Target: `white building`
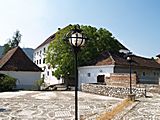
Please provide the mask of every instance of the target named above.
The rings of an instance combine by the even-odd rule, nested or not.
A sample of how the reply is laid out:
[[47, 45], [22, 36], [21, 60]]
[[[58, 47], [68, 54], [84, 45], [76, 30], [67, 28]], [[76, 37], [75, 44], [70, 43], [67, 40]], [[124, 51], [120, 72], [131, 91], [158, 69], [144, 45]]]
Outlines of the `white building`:
[[0, 73], [2, 73], [8, 75], [17, 79], [16, 88], [19, 89], [31, 89], [35, 88], [36, 82], [38, 80], [40, 80], [40, 76], [42, 71], [41, 68], [40, 68], [30, 60], [20, 47], [16, 47], [7, 52], [0, 60]]
[[[110, 77], [110, 73], [129, 73], [130, 71], [129, 67], [129, 63], [125, 57], [125, 54], [116, 52], [111, 52], [107, 51], [103, 53], [90, 63], [90, 66], [86, 66], [80, 67], [78, 69], [79, 74], [78, 78], [79, 82], [79, 88], [82, 83], [104, 83], [106, 77]], [[132, 55], [132, 70], [131, 72], [136, 74], [137, 76], [137, 83], [144, 83], [153, 84], [157, 84], [159, 83], [160, 75], [160, 64], [153, 59], [141, 57], [141, 56]]]
[[41, 75], [41, 78], [43, 78], [45, 83], [46, 83], [47, 87], [49, 85], [58, 84], [62, 83], [62, 79], [60, 79], [58, 80], [54, 75], [53, 77], [52, 72], [55, 70], [50, 66], [52, 65], [46, 64], [46, 52], [51, 41], [54, 40], [55, 36], [55, 34], [52, 35], [48, 38], [34, 50], [33, 59], [34, 63], [40, 67], [41, 67], [43, 71]]

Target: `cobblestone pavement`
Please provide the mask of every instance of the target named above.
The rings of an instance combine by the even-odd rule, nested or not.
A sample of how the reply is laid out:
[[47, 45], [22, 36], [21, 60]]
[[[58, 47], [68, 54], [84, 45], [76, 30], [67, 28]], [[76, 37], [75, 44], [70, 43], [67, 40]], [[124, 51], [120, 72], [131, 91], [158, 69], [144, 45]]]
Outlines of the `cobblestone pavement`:
[[[6, 92], [0, 93], [0, 120], [74, 120], [74, 91], [52, 91], [48, 92], [32, 91], [20, 91], [18, 92]], [[112, 109], [113, 106], [119, 103], [122, 99], [119, 99], [110, 97], [91, 94], [87, 93], [79, 92], [79, 115], [84, 115], [88, 117], [88, 119], [93, 120], [101, 113], [108, 110]]]
[[155, 93], [149, 93], [147, 98], [141, 98], [139, 99], [139, 103], [129, 111], [128, 112], [122, 119], [123, 120], [160, 120], [160, 95]]

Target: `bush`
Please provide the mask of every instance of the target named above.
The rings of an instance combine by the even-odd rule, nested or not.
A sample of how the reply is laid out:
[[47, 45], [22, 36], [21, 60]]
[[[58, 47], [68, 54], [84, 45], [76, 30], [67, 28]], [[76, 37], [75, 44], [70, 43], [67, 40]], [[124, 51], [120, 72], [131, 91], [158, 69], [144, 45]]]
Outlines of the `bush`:
[[36, 86], [38, 89], [39, 91], [41, 86], [44, 82], [44, 80], [42, 79], [36, 81]]
[[13, 90], [14, 87], [15, 89], [16, 85], [16, 79], [7, 75], [3, 74], [0, 73], [0, 91], [8, 91]]

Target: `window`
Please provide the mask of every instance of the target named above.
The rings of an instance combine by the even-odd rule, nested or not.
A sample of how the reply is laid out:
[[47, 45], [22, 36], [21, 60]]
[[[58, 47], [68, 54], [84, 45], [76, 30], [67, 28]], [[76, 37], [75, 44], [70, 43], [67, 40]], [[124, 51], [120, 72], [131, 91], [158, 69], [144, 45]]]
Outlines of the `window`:
[[43, 51], [45, 54], [45, 48], [44, 46]]
[[91, 73], [88, 73], [87, 76], [90, 77], [91, 77]]
[[47, 75], [49, 76], [49, 71], [47, 71]]
[[42, 52], [40, 49], [40, 54], [41, 56], [41, 52]]
[[143, 76], [145, 76], [145, 72], [143, 72]]
[[97, 78], [97, 82], [100, 83], [104, 83], [105, 81], [105, 76], [103, 75], [98, 75]]
[[39, 59], [39, 64], [41, 64], [41, 59]]
[[48, 69], [50, 69], [50, 65], [49, 64]]
[[42, 78], [44, 81], [45, 76], [43, 73]]
[[154, 72], [154, 76], [156, 76], [156, 72]]
[[38, 61], [37, 59], [37, 63], [38, 65]]
[[135, 74], [138, 74], [136, 73], [138, 72], [134, 71]]
[[45, 63], [45, 58], [43, 58], [43, 63]]

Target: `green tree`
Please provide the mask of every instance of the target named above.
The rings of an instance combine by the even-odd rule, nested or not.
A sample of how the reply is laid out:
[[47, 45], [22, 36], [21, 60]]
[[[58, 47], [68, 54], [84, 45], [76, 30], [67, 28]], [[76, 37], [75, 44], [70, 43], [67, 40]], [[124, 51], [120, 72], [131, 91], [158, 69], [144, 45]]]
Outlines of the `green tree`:
[[4, 44], [4, 48], [3, 55], [7, 53], [9, 50], [18, 46], [21, 40], [21, 36], [23, 35], [21, 35], [19, 30], [17, 30], [14, 34], [11, 40], [10, 38], [8, 41], [8, 43]]
[[21, 35], [19, 30], [17, 30], [14, 34], [12, 38], [12, 42], [11, 47], [13, 48], [18, 46], [21, 40], [21, 36], [23, 35]]
[[[68, 32], [74, 28], [74, 25], [70, 25], [60, 30], [56, 33], [55, 32], [55, 37], [53, 41], [49, 45], [46, 57], [47, 63], [51, 64], [54, 69], [55, 67], [55, 72], [54, 70], [53, 75], [57, 77], [57, 78], [62, 77], [65, 79], [74, 76], [74, 59], [73, 52], [70, 45], [66, 42], [63, 38]], [[123, 48], [125, 48], [122, 44], [118, 42], [118, 40], [114, 38], [110, 32], [104, 28], [97, 29], [97, 28], [91, 26], [87, 26], [81, 25], [81, 28], [85, 34], [88, 39], [87, 40], [85, 44], [85, 47], [81, 48], [81, 50], [78, 55], [78, 60], [79, 66], [83, 65], [87, 65], [88, 62], [96, 58], [98, 55], [107, 50], [117, 51]]]
[[5, 44], [4, 45], [4, 49], [2, 55], [4, 55], [11, 49], [9, 44], [7, 43]]

